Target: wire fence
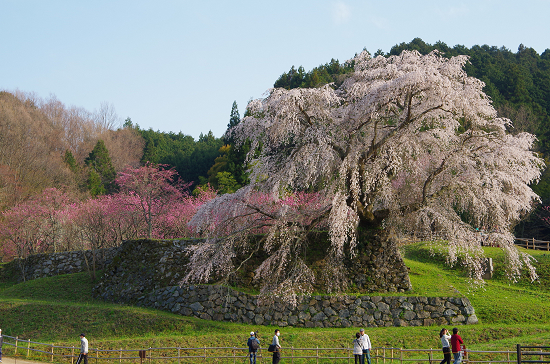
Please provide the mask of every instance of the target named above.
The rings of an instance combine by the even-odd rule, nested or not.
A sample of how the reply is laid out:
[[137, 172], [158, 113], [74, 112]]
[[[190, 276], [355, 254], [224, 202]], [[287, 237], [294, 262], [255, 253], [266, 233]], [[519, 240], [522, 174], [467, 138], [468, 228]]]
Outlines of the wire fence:
[[[150, 347], [131, 349], [111, 349], [89, 348], [88, 359], [89, 364], [111, 364], [122, 363], [158, 364], [233, 363], [249, 363], [248, 347], [197, 347], [193, 348], [175, 347]], [[3, 335], [4, 339], [3, 355], [17, 359], [26, 359], [65, 364], [75, 364], [81, 348], [73, 346], [62, 346], [37, 342], [22, 338]], [[284, 347], [280, 352], [283, 363], [304, 364], [332, 363], [351, 364], [355, 362], [352, 347], [330, 348], [304, 348]], [[371, 350], [371, 358], [372, 364], [401, 364], [418, 363], [438, 364], [444, 358], [441, 349], [413, 349], [376, 347]], [[484, 351], [466, 350], [463, 355], [463, 363], [467, 364], [472, 363], [517, 363], [517, 351]], [[271, 363], [271, 353], [261, 348], [257, 354], [257, 363]]]

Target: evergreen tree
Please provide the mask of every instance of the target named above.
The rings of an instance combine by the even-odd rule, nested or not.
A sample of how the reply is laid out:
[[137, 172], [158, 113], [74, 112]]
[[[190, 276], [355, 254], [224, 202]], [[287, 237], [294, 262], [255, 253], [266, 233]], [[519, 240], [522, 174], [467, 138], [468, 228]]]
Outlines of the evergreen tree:
[[234, 101], [232, 107], [230, 116], [230, 120], [228, 125], [228, 129], [233, 127], [237, 125], [240, 121], [240, 115], [238, 109], [238, 107], [236, 101]]
[[103, 184], [99, 175], [93, 168], [90, 168], [88, 172], [88, 177], [86, 183], [88, 189], [92, 197], [96, 197], [100, 195], [105, 195], [106, 193], [106, 189]]
[[[88, 184], [91, 192], [93, 187], [96, 193], [94, 195], [109, 193], [115, 192], [116, 188], [115, 180], [116, 176], [116, 172], [112, 164], [107, 148], [102, 140], [98, 140], [98, 141], [93, 149], [85, 160], [85, 163], [89, 169]], [[96, 177], [93, 172], [97, 175], [101, 182], [102, 189], [95, 187]], [[104, 191], [103, 193], [99, 192]]]
[[71, 171], [76, 174], [77, 173], [79, 172], [80, 168], [80, 167], [77, 162], [70, 150], [67, 149], [64, 156], [64, 161]]

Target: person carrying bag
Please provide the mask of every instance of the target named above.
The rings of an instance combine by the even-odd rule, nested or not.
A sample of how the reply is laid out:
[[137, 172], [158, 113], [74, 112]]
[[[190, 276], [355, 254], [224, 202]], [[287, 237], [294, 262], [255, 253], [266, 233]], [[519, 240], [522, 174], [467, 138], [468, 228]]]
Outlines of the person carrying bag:
[[273, 364], [278, 364], [280, 360], [281, 356], [280, 351], [281, 347], [279, 343], [279, 340], [280, 330], [276, 328], [275, 333], [272, 342], [268, 349], [269, 352], [273, 352]]
[[260, 343], [256, 336], [256, 332], [251, 332], [247, 344], [249, 348], [250, 364], [256, 364], [256, 356], [257, 352], [260, 347]]

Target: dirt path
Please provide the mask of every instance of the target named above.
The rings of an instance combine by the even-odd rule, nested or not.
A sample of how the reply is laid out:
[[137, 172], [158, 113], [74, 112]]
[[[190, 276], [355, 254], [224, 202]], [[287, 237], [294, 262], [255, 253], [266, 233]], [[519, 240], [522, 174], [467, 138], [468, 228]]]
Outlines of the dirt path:
[[45, 363], [44, 363], [36, 361], [32, 361], [18, 358], [16, 359], [13, 357], [8, 357], [3, 355], [2, 358], [2, 364], [47, 364]]

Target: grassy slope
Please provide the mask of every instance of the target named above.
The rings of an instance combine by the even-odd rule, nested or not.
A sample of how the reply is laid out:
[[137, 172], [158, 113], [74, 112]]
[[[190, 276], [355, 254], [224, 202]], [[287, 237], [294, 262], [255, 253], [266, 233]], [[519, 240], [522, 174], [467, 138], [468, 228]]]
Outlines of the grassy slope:
[[[264, 342], [275, 328], [209, 321], [175, 315], [154, 310], [105, 303], [94, 300], [91, 296], [92, 283], [87, 273], [81, 273], [36, 280], [18, 284], [4, 282], [0, 287], [0, 325], [5, 335], [17, 335], [36, 341], [49, 342], [67, 345], [78, 345], [78, 333], [85, 330], [94, 347], [109, 348], [131, 348], [163, 346], [201, 347], [206, 346], [242, 346], [251, 330], [259, 330]], [[486, 348], [511, 349], [517, 343], [541, 344], [550, 342], [550, 274], [550, 254], [535, 251], [541, 282], [532, 284], [524, 280], [510, 285], [503, 276], [503, 257], [498, 249], [487, 248], [487, 254], [493, 258], [496, 271], [495, 279], [488, 282], [483, 289], [474, 290], [469, 286], [466, 275], [462, 270], [445, 266], [441, 257], [430, 255], [428, 247], [416, 245], [405, 248], [405, 259], [414, 289], [409, 295], [445, 296], [464, 295], [470, 299], [482, 324], [461, 327], [461, 333], [470, 348], [481, 350]], [[390, 328], [367, 329], [374, 345], [413, 348], [439, 348], [438, 327]], [[314, 329], [284, 328], [282, 339], [285, 346], [306, 347], [347, 347], [356, 328]]]

